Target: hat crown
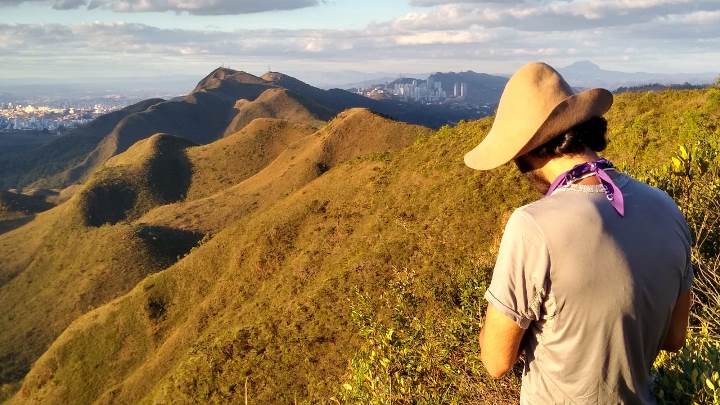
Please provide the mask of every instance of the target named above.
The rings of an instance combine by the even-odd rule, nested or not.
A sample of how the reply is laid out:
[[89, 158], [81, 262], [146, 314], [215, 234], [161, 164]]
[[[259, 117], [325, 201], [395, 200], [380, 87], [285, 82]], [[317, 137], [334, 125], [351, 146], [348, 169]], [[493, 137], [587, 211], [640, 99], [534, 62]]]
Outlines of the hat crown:
[[510, 123], [514, 121], [515, 125], [524, 123], [527, 127], [523, 130], [534, 132], [537, 128], [538, 123], [543, 121], [561, 101], [575, 94], [571, 87], [557, 71], [546, 63], [534, 62], [525, 65], [512, 75], [507, 84], [500, 99], [495, 119], [502, 122], [509, 119]]
[[608, 90], [599, 88], [585, 90], [576, 94], [571, 87], [555, 69], [545, 63], [533, 62], [523, 66], [510, 77], [501, 96], [493, 124], [488, 134], [483, 141], [464, 156], [466, 165], [479, 170], [487, 170], [503, 164], [516, 157], [524, 154], [566, 131], [573, 126], [585, 121], [590, 118], [604, 114], [612, 104], [612, 95]]

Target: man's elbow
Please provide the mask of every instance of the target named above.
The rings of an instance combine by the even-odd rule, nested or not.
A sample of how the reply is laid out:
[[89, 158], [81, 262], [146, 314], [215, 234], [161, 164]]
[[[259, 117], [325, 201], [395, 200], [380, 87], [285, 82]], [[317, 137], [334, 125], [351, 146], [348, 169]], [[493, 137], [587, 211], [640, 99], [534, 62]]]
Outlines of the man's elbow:
[[676, 333], [678, 334], [669, 335], [666, 339], [662, 347], [663, 350], [671, 352], [676, 352], [680, 350], [684, 347], [686, 338], [686, 333]]
[[496, 359], [491, 359], [481, 354], [481, 359], [489, 375], [494, 378], [500, 378], [512, 368], [513, 364], [509, 362], [505, 361], [501, 361]]

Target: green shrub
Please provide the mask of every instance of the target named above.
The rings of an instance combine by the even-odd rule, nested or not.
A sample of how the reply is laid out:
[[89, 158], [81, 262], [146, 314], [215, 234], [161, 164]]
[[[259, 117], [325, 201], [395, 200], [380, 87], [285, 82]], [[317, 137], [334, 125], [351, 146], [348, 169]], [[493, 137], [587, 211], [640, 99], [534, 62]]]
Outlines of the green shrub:
[[[388, 287], [379, 302], [372, 302], [369, 296], [357, 293], [351, 304], [353, 320], [359, 328], [363, 344], [350, 362], [348, 370], [337, 395], [345, 403], [379, 404], [400, 403], [426, 404], [443, 403], [517, 403], [518, 369], [513, 375], [497, 381], [490, 379], [480, 361], [477, 339], [486, 280], [471, 276], [456, 281], [458, 285], [427, 287], [410, 271], [402, 271]], [[682, 146], [666, 165], [633, 175], [664, 190], [675, 199], [686, 218], [695, 242], [692, 248], [692, 258], [696, 271], [695, 292], [698, 302], [693, 308], [693, 321], [685, 347], [677, 353], [661, 352], [652, 370], [655, 379], [653, 388], [660, 402], [668, 404], [691, 403], [703, 404], [720, 403], [720, 382], [718, 374], [720, 363], [720, 293], [720, 180], [718, 137], [714, 135], [715, 128], [702, 116], [687, 116], [684, 139], [688, 139], [691, 146]], [[446, 305], [433, 311], [424, 304], [428, 291], [452, 291], [448, 296], [433, 297]], [[476, 274], [491, 274], [490, 268]]]
[[692, 309], [692, 323], [684, 349], [676, 353], [661, 352], [653, 368], [655, 376], [654, 390], [660, 403], [671, 404], [720, 404], [720, 379], [718, 372], [720, 365], [720, 271], [720, 171], [718, 163], [720, 152], [716, 137], [698, 137], [691, 146], [681, 146], [668, 164], [647, 174], [644, 180], [664, 190], [675, 199], [686, 218], [693, 236], [692, 259], [696, 275], [694, 284], [695, 304]]
[[718, 365], [720, 365], [720, 342], [716, 336], [712, 336], [707, 326], [703, 326], [690, 334], [683, 349], [676, 353], [661, 352], [656, 361], [653, 370], [655, 374], [654, 390], [659, 404], [720, 404], [720, 377], [718, 371]]
[[[440, 313], [424, 308], [422, 294], [425, 288], [412, 272], [405, 272], [393, 282], [382, 296], [379, 306], [374, 306], [366, 295], [357, 293], [352, 306], [352, 318], [359, 327], [364, 344], [351, 361], [348, 373], [340, 388], [339, 397], [346, 403], [378, 404], [497, 403], [512, 403], [517, 401], [518, 378], [516, 373], [497, 381], [491, 379], [485, 372], [479, 357], [478, 335], [479, 335], [482, 298], [486, 288], [485, 280], [470, 276], [455, 286], [455, 293], [446, 297], [447, 308]], [[391, 309], [385, 320], [377, 314], [384, 308]]]

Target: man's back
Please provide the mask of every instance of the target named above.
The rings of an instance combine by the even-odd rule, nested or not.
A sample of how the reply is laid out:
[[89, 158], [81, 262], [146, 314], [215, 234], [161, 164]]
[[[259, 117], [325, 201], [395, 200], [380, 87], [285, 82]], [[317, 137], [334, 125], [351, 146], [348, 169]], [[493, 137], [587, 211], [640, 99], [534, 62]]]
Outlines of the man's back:
[[621, 189], [625, 202], [625, 214], [622, 218], [608, 202], [601, 185], [572, 185], [557, 190], [552, 195], [516, 210], [508, 221], [491, 285], [486, 296], [490, 303], [528, 329], [525, 350], [527, 358], [521, 398], [523, 403], [534, 404], [556, 403], [589, 404], [631, 403], [655, 403], [649, 391], [649, 370], [663, 342], [677, 297], [691, 285], [692, 275], [689, 260], [690, 236], [683, 218], [673, 201], [664, 193], [622, 174], [611, 171], [613, 179]]

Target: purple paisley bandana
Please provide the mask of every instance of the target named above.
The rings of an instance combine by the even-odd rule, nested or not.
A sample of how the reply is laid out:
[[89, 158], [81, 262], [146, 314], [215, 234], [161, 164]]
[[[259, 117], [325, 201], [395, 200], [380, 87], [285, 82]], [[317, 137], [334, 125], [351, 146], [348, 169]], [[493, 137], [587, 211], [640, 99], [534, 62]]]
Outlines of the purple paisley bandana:
[[551, 185], [545, 196], [549, 196], [552, 192], [561, 187], [580, 179], [585, 175], [592, 173], [599, 179], [604, 189], [606, 196], [610, 203], [620, 216], [624, 216], [624, 201], [622, 193], [620, 189], [613, 181], [605, 170], [615, 168], [612, 164], [604, 158], [601, 158], [596, 160], [580, 164], [573, 167], [573, 168], [557, 177]]

